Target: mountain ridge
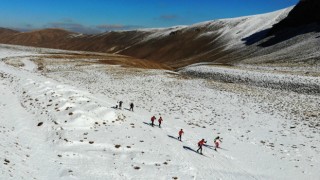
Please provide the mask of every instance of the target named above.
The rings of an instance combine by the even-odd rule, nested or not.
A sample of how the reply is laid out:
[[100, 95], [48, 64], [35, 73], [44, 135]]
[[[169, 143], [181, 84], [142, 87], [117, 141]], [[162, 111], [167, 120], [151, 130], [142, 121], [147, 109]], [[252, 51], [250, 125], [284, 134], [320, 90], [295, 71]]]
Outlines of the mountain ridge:
[[[296, 14], [296, 10], [304, 7], [305, 3], [313, 0], [301, 1], [297, 6], [265, 14], [235, 18], [210, 21], [199, 23], [189, 26], [179, 26], [167, 28], [155, 29], [143, 29], [126, 31], [110, 32], [94, 35], [89, 35], [70, 32], [58, 29], [51, 29], [39, 30], [26, 33], [16, 33], [12, 32], [5, 34], [0, 32], [0, 43], [41, 47], [70, 50], [90, 51], [119, 54], [152, 61], [164, 64], [173, 68], [180, 68], [191, 64], [203, 62], [228, 64], [251, 63], [306, 63], [318, 63], [318, 59], [319, 55], [316, 48], [319, 44], [316, 37], [320, 35], [314, 26], [310, 28], [308, 24], [302, 27], [292, 28], [288, 30], [282, 24]], [[306, 48], [312, 51], [311, 56], [312, 62], [310, 60], [310, 56], [303, 53]]]

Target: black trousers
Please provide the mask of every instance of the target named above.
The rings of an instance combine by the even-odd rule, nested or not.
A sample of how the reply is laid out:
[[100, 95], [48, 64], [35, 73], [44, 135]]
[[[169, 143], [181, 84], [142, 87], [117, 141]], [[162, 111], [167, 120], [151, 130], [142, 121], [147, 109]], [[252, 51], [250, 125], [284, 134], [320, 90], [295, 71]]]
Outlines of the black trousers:
[[200, 149], [200, 153], [202, 153], [202, 146], [201, 145], [197, 146], [200, 148], [197, 149], [197, 153]]

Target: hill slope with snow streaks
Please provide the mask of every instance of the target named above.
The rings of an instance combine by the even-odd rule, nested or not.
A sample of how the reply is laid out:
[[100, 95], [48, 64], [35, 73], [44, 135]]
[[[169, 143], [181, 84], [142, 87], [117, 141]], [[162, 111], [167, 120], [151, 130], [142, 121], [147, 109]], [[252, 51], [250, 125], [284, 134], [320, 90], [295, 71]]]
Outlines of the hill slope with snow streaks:
[[[196, 63], [205, 62], [236, 65], [241, 64], [267, 64], [290, 67], [295, 66], [319, 66], [319, 39], [320, 33], [317, 18], [308, 17], [313, 15], [318, 16], [317, 6], [313, 6], [309, 3], [305, 4], [301, 2], [297, 6], [284, 9], [269, 13], [243, 17], [210, 21], [195, 24], [188, 26], [178, 26], [166, 28], [141, 29], [126, 31], [105, 32], [101, 34], [93, 35], [79, 34], [58, 29], [47, 29], [28, 32], [18, 32], [6, 29], [0, 29], [0, 43], [23, 45], [70, 50], [76, 50], [119, 54], [165, 65], [175, 69]], [[298, 25], [291, 25], [285, 22], [295, 21], [295, 18], [299, 20]], [[310, 11], [315, 13], [305, 12], [308, 16], [304, 18], [304, 11]]]

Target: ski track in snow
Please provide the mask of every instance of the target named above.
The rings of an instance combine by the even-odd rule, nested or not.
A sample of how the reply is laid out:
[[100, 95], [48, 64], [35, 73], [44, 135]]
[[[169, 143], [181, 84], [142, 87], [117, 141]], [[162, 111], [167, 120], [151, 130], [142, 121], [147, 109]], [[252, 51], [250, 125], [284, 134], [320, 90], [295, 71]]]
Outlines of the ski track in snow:
[[[188, 78], [169, 71], [155, 70], [127, 69], [117, 66], [99, 65], [79, 66], [75, 63], [65, 65], [50, 63], [50, 59], [45, 60], [46, 71], [37, 71], [37, 66], [28, 56], [39, 56], [38, 51], [20, 48], [10, 48], [0, 47], [0, 81], [1, 91], [0, 118], [1, 155], [2, 159], [0, 179], [175, 179], [246, 179], [317, 179], [319, 175], [319, 128], [307, 123], [318, 122], [318, 96], [263, 88], [217, 82], [211, 80]], [[203, 138], [207, 140], [209, 146], [203, 148], [204, 157], [192, 151], [197, 149], [197, 141]], [[159, 118], [160, 113], [164, 120], [162, 127], [148, 125], [152, 114]], [[222, 149], [212, 150], [213, 140], [218, 134], [223, 138]], [[176, 137], [182, 127], [185, 132], [181, 142], [169, 137]], [[308, 120], [300, 118], [305, 107], [311, 113]], [[119, 100], [125, 101], [122, 110], [113, 108]], [[135, 103], [134, 112], [128, 111], [130, 101]], [[42, 53], [51, 52], [55, 50], [42, 50]], [[279, 94], [283, 95], [277, 102]], [[292, 102], [297, 106], [291, 106]]]

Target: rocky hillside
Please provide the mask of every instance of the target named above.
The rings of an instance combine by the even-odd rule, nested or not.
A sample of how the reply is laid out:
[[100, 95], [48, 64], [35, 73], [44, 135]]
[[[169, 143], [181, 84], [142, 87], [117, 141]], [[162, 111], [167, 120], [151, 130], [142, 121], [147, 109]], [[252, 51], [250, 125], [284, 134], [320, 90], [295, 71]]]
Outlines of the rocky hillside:
[[318, 23], [320, 14], [317, 10], [320, 3], [314, 0], [304, 0], [294, 7], [266, 14], [236, 18], [211, 21], [201, 23], [188, 26], [181, 26], [159, 29], [145, 29], [129, 31], [109, 32], [96, 35], [88, 35], [69, 32], [57, 29], [47, 29], [24, 33], [7, 30], [0, 30], [0, 43], [64, 49], [114, 53], [130, 56], [137, 58], [150, 60], [176, 68], [183, 67], [194, 63], [205, 62], [221, 63], [228, 64], [251, 63], [267, 63], [293, 65], [301, 63], [311, 65], [318, 64], [320, 55], [319, 50], [319, 38], [320, 36]]

